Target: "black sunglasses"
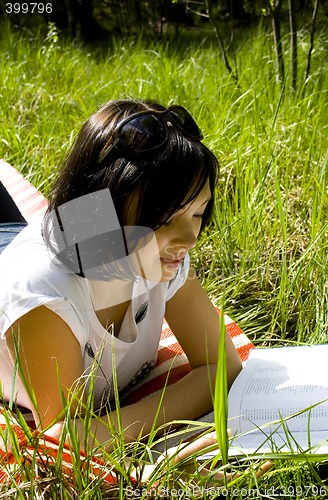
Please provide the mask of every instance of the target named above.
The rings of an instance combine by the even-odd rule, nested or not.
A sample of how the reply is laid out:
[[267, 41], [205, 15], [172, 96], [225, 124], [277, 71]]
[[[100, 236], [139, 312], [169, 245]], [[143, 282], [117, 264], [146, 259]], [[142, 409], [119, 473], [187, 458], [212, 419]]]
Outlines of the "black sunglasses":
[[154, 110], [145, 110], [135, 113], [118, 123], [112, 132], [110, 137], [101, 151], [97, 162], [101, 162], [109, 153], [115, 147], [119, 148], [124, 154], [135, 156], [151, 152], [163, 147], [167, 142], [169, 135], [169, 127], [173, 126], [181, 132], [187, 138], [194, 141], [202, 141], [203, 135], [195, 121], [187, 110], [181, 106], [176, 105], [162, 111]]

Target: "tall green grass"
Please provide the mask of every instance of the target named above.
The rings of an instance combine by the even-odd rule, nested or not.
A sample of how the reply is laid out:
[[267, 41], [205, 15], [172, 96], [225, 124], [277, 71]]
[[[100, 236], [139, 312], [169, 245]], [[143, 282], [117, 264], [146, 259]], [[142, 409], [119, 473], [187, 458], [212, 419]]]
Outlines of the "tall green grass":
[[[302, 92], [291, 93], [276, 82], [271, 38], [269, 34], [254, 32], [235, 53], [240, 79], [239, 88], [228, 77], [214, 42], [204, 40], [197, 44], [156, 44], [151, 46], [142, 40], [110, 40], [107, 46], [89, 48], [68, 42], [51, 25], [48, 32], [27, 36], [3, 29], [1, 47], [3, 66], [0, 76], [1, 100], [1, 155], [17, 167], [47, 195], [52, 181], [82, 122], [100, 105], [108, 99], [123, 97], [152, 97], [164, 103], [177, 102], [187, 106], [195, 116], [204, 132], [206, 142], [217, 154], [222, 164], [215, 221], [209, 235], [204, 237], [194, 255], [195, 263], [213, 299], [219, 303], [223, 292], [228, 296], [227, 309], [256, 340], [311, 342], [324, 341], [327, 324], [326, 254], [327, 172], [327, 77], [325, 55], [327, 44], [324, 34], [318, 36], [311, 78]], [[300, 70], [304, 67], [307, 47], [305, 34], [301, 34]]]
[[[270, 34], [260, 29], [250, 30], [233, 49], [239, 76], [238, 87], [227, 75], [215, 42], [209, 34], [201, 38], [194, 37], [190, 44], [184, 37], [173, 42], [149, 43], [141, 39], [110, 39], [107, 44], [89, 47], [66, 40], [54, 25], [36, 32], [13, 32], [5, 24], [1, 31], [0, 50], [2, 65], [0, 76], [0, 155], [14, 165], [47, 196], [52, 182], [83, 121], [108, 99], [128, 97], [154, 98], [165, 104], [178, 103], [186, 106], [195, 117], [204, 133], [204, 141], [218, 156], [221, 166], [221, 174], [217, 189], [217, 200], [212, 227], [201, 238], [192, 258], [199, 275], [214, 303], [221, 305], [223, 298], [226, 312], [236, 320], [256, 344], [326, 343], [328, 321], [327, 254], [328, 173], [327, 169], [328, 149], [327, 99], [328, 77], [326, 56], [328, 43], [326, 32], [318, 32], [310, 80], [305, 84], [300, 80], [298, 92], [290, 93], [288, 78], [283, 88], [276, 82], [274, 52]], [[292, 467], [278, 460], [276, 468], [261, 479], [261, 491], [274, 485], [277, 489], [287, 485], [321, 484], [312, 463], [294, 462]], [[186, 486], [194, 484], [209, 487], [208, 480], [195, 473], [182, 477], [173, 465], [168, 475], [159, 468], [152, 479]], [[258, 488], [253, 462], [235, 485]], [[307, 32], [300, 34], [300, 75], [304, 71], [308, 40]], [[94, 490], [83, 493], [66, 492], [62, 498], [101, 498], [97, 484]], [[208, 498], [202, 489], [194, 498]], [[236, 470], [243, 470], [243, 464], [235, 464]], [[22, 492], [11, 498], [26, 498]], [[148, 446], [139, 456], [146, 458]]]

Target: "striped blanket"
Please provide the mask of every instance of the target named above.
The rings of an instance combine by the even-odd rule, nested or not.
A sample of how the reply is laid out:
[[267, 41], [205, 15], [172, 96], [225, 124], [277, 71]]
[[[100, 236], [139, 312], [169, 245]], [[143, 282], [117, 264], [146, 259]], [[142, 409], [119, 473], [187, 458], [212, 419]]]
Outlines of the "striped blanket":
[[[60, 476], [65, 475], [70, 478], [70, 481], [74, 482], [74, 468], [78, 466], [79, 470], [85, 468], [88, 470], [88, 478], [91, 482], [94, 478], [101, 479], [107, 483], [114, 484], [118, 483], [118, 478], [114, 468], [95, 456], [88, 457], [81, 449], [78, 454], [74, 453], [68, 444], [60, 444], [58, 440], [47, 435], [36, 432], [29, 434], [18, 425], [11, 423], [9, 432], [8, 429], [8, 422], [0, 424], [0, 483], [9, 482], [13, 483], [14, 481], [18, 484], [22, 481], [24, 474], [24, 470], [36, 470], [36, 477], [40, 479], [43, 475], [48, 477], [50, 470], [55, 476], [57, 467], [60, 462]], [[133, 484], [134, 480], [131, 476], [130, 480]]]

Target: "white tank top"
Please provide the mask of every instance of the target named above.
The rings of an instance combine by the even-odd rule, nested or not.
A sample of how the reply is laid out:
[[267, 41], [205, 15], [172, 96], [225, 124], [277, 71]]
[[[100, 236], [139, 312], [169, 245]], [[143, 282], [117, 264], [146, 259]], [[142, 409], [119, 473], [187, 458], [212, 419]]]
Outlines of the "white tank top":
[[[7, 401], [12, 393], [14, 367], [9, 355], [4, 337], [5, 333], [15, 321], [28, 312], [41, 305], [48, 307], [65, 321], [79, 342], [84, 363], [84, 369], [87, 374], [93, 365], [95, 373], [94, 396], [96, 408], [104, 398], [113, 398], [112, 354], [114, 351], [119, 391], [135, 383], [150, 370], [156, 360], [166, 303], [184, 283], [187, 277], [189, 268], [189, 255], [186, 256], [175, 278], [169, 282], [152, 284], [141, 278], [136, 278], [133, 284], [132, 299], [126, 313], [118, 335], [114, 336], [100, 324], [94, 310], [92, 299], [92, 283], [62, 268], [51, 265], [51, 257], [41, 235], [41, 219], [28, 225], [0, 255], [0, 392]], [[16, 403], [30, 409], [31, 403], [18, 377], [15, 387]]]

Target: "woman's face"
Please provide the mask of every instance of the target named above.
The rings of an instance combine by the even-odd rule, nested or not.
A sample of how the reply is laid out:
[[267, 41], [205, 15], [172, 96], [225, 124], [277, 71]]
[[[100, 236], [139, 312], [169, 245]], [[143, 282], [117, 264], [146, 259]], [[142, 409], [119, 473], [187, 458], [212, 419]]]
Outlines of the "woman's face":
[[195, 246], [199, 235], [202, 223], [202, 218], [208, 202], [212, 197], [209, 185], [207, 182], [203, 189], [198, 196], [191, 203], [175, 213], [167, 223], [154, 232], [157, 242], [162, 273], [162, 282], [168, 281], [175, 277], [179, 267], [182, 263], [183, 259], [187, 252]]
[[[209, 183], [206, 183], [203, 189], [198, 196], [192, 202], [173, 214], [169, 221], [152, 233], [153, 237], [149, 237], [147, 242], [141, 240], [137, 250], [139, 272], [145, 279], [158, 282], [167, 282], [174, 278], [187, 252], [195, 246], [199, 235], [203, 217], [207, 204], [212, 197]], [[136, 195], [132, 200], [130, 199], [125, 218], [127, 225], [134, 225], [136, 209], [138, 201]]]

